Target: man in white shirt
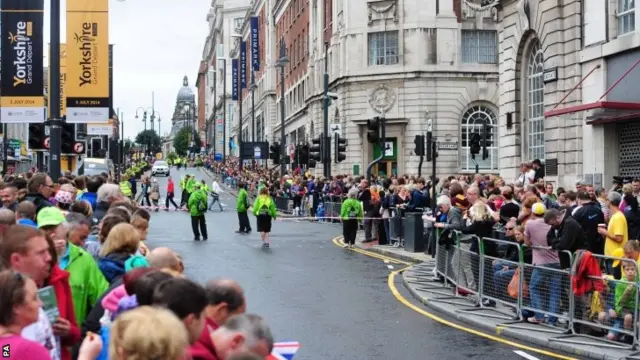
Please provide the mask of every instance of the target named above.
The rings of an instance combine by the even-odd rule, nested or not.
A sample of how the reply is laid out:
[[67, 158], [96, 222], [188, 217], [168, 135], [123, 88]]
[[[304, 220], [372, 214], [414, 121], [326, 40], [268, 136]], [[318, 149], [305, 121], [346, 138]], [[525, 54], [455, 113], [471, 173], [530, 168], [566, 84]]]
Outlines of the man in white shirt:
[[221, 212], [223, 211], [223, 207], [221, 201], [220, 203], [219, 194], [223, 192], [222, 188], [220, 186], [216, 180], [214, 180], [212, 184], [211, 193], [211, 201], [208, 207], [208, 210], [212, 211], [213, 204], [214, 205], [217, 201], [220, 210]]

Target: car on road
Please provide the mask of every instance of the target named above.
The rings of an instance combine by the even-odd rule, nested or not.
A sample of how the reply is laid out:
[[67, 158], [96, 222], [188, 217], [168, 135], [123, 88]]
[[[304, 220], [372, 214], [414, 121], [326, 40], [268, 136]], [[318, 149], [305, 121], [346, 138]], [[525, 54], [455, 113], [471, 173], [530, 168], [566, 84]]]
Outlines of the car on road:
[[165, 161], [158, 160], [154, 162], [152, 169], [152, 176], [156, 176], [160, 174], [167, 176], [170, 176], [170, 170], [168, 165], [166, 161]]

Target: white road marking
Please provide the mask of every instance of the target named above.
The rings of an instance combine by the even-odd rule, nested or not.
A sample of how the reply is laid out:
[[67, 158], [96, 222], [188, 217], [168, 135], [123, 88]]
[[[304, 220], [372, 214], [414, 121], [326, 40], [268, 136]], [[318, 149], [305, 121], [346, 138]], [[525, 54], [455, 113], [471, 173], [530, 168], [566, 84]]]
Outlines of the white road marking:
[[529, 354], [523, 351], [519, 350], [514, 350], [514, 354], [515, 353], [520, 356], [526, 359], [531, 360], [540, 360], [540, 359]]
[[388, 269], [393, 270], [394, 269], [393, 265], [387, 265]]

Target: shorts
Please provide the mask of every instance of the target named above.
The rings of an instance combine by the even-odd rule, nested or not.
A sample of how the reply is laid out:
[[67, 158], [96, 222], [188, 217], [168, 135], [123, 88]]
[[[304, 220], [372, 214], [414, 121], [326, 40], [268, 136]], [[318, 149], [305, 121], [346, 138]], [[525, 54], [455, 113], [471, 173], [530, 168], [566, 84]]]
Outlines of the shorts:
[[262, 215], [262, 214], [257, 216], [257, 231], [260, 232], [268, 233], [271, 231], [272, 223], [272, 219], [270, 215]]

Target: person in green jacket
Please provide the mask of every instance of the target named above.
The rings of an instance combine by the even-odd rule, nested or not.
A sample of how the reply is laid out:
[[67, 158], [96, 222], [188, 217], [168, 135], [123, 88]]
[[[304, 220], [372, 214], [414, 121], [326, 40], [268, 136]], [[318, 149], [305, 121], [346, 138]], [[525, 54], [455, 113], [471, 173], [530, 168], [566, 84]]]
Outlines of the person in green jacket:
[[255, 201], [253, 207], [253, 212], [257, 219], [257, 231], [261, 233], [261, 238], [263, 242], [263, 247], [267, 248], [270, 246], [269, 233], [271, 232], [272, 220], [277, 218], [277, 212], [275, 203], [269, 194], [267, 188], [263, 187]]
[[193, 186], [193, 191], [189, 197], [188, 206], [191, 217], [191, 223], [195, 241], [200, 241], [200, 237], [201, 233], [204, 241], [208, 241], [208, 235], [206, 226], [205, 215], [207, 208], [207, 195], [201, 188], [200, 183], [195, 183]]
[[348, 193], [348, 197], [342, 204], [340, 214], [340, 218], [342, 219], [343, 227], [343, 233], [345, 248], [353, 248], [354, 246], [357, 234], [359, 222], [363, 220], [363, 209], [361, 204], [357, 199], [359, 190], [356, 188], [352, 188]]
[[186, 174], [180, 181], [180, 187], [182, 191], [181, 194], [181, 201], [180, 206], [181, 208], [187, 205], [189, 198], [188, 185], [187, 185], [189, 181], [190, 175]]
[[239, 222], [239, 230], [235, 233], [242, 234], [250, 234], [252, 230], [251, 227], [247, 212], [249, 208], [249, 198], [248, 193], [246, 189], [246, 185], [243, 181], [238, 184], [239, 189], [237, 199], [237, 210]]
[[130, 199], [132, 199], [133, 193], [132, 195], [132, 190], [129, 181], [129, 176], [123, 174], [122, 179], [122, 180], [119, 184], [120, 189], [123, 195], [124, 196]]

